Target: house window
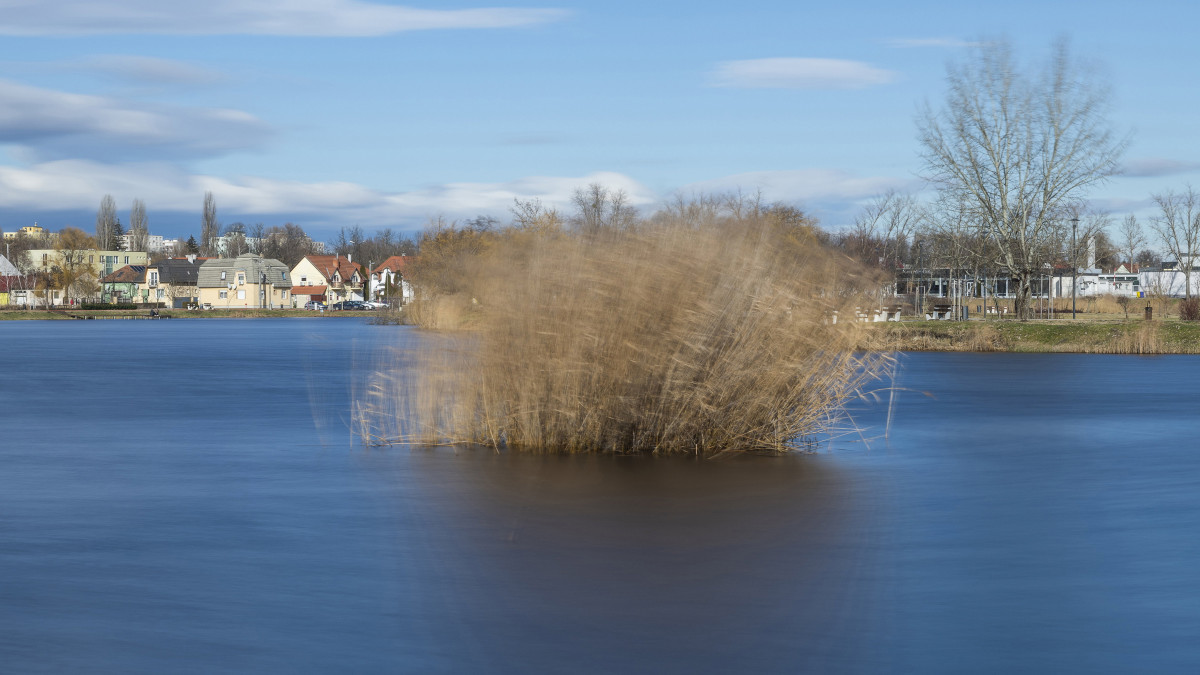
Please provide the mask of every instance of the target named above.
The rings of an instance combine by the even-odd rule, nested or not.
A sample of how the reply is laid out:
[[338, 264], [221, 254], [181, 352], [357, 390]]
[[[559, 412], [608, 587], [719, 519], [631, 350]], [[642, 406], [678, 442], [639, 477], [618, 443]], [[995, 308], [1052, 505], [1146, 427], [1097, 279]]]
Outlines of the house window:
[[306, 275], [301, 275], [300, 279], [300, 283], [303, 285], [307, 284], [307, 279]]
[[288, 291], [285, 289], [281, 289], [281, 297], [285, 299], [288, 297]]
[[222, 271], [221, 274], [220, 279], [223, 281], [227, 280], [226, 279], [226, 271]]
[[157, 298], [161, 299], [165, 297], [165, 290], [161, 288], [160, 288], [158, 289], [157, 290]]
[[228, 297], [228, 291], [226, 290], [220, 290], [219, 293], [219, 298], [222, 299], [227, 299]]
[[89, 263], [94, 263], [94, 255], [89, 255]]
[[243, 289], [239, 289], [238, 292], [237, 298], [240, 300], [244, 300], [246, 297], [246, 291]]
[[130, 262], [130, 257], [128, 256], [124, 256], [124, 264], [129, 264]]
[[244, 285], [245, 283], [245, 275], [243, 272], [239, 272], [238, 275], [237, 281], [238, 285]]

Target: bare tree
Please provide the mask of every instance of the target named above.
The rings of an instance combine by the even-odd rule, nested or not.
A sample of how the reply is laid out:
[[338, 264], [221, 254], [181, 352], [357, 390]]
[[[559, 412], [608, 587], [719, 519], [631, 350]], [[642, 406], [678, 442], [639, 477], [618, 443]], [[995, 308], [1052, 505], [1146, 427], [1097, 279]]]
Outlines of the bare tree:
[[115, 199], [110, 195], [106, 194], [102, 199], [96, 217], [95, 239], [96, 245], [100, 250], [116, 250], [116, 226], [117, 220]]
[[201, 236], [200, 241], [200, 249], [202, 254], [207, 256], [216, 255], [216, 240], [219, 235], [220, 224], [217, 218], [217, 208], [213, 194], [209, 191], [205, 193], [203, 207]]
[[598, 183], [592, 183], [585, 189], [576, 189], [572, 196], [572, 202], [576, 208], [575, 223], [583, 232], [594, 233], [606, 228], [623, 229], [634, 224], [637, 218], [636, 209], [629, 205], [627, 193], [620, 189], [613, 191]]
[[130, 212], [129, 251], [147, 252], [149, 239], [148, 226], [148, 220], [144, 202], [140, 199], [134, 199]]
[[1130, 273], [1137, 257], [1138, 250], [1145, 245], [1146, 241], [1142, 228], [1136, 217], [1130, 213], [1122, 222], [1120, 226], [1118, 244], [1122, 256], [1128, 261]]
[[282, 226], [273, 226], [264, 230], [260, 243], [260, 253], [263, 257], [276, 259], [282, 262], [290, 268], [295, 266], [304, 256], [313, 254], [316, 248], [314, 244], [301, 227], [292, 223], [286, 223]]
[[857, 241], [863, 250], [861, 257], [870, 264], [894, 271], [898, 266], [908, 247], [909, 239], [923, 221], [924, 213], [914, 197], [893, 190], [877, 196], [867, 204], [856, 218], [850, 236]]
[[520, 230], [543, 233], [561, 232], [564, 222], [555, 208], [546, 208], [538, 198], [524, 201], [514, 198], [514, 204], [510, 209], [513, 215], [512, 225]]
[[1191, 298], [1191, 285], [1190, 281], [1194, 257], [1200, 248], [1200, 197], [1192, 187], [1188, 186], [1185, 192], [1179, 193], [1172, 191], [1156, 194], [1151, 197], [1159, 208], [1159, 214], [1151, 218], [1151, 227], [1158, 236], [1166, 253], [1174, 257], [1184, 276], [1185, 297]]
[[1041, 272], [1047, 243], [1066, 217], [1067, 209], [1080, 200], [1088, 189], [1114, 175], [1126, 143], [1114, 138], [1106, 118], [1107, 91], [1097, 80], [1081, 70], [1070, 56], [1065, 42], [1056, 45], [1049, 65], [1037, 73], [1019, 69], [1006, 42], [989, 41], [976, 48], [970, 61], [948, 67], [949, 88], [944, 107], [937, 112], [927, 107], [917, 122], [927, 178], [957, 201], [969, 206], [972, 219], [979, 222], [996, 247], [1000, 264], [1017, 282], [1015, 307], [1018, 318], [1029, 318], [1032, 280]]
[[263, 244], [266, 234], [266, 227], [264, 223], [259, 222], [252, 225], [248, 231], [248, 243], [251, 253], [262, 254]]

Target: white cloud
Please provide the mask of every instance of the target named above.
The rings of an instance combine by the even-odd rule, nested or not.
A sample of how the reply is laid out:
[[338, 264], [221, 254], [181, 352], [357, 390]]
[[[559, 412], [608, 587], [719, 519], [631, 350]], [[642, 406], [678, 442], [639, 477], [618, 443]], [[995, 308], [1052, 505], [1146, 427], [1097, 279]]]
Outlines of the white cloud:
[[140, 105], [111, 98], [54, 91], [0, 80], [0, 143], [15, 144], [34, 159], [74, 157], [134, 158], [151, 154], [159, 158], [216, 155], [260, 145], [270, 133], [267, 124], [244, 112], [228, 109], [186, 108]]
[[712, 75], [712, 84], [719, 87], [742, 88], [838, 89], [857, 89], [888, 83], [897, 79], [897, 73], [876, 68], [868, 64], [856, 61], [819, 58], [766, 58], [760, 59], [720, 62]]
[[594, 182], [626, 191], [633, 206], [653, 204], [657, 196], [633, 179], [618, 173], [602, 172], [576, 177], [529, 177], [497, 183], [454, 183], [428, 186], [404, 192], [384, 192], [345, 182], [308, 183], [253, 177], [231, 179], [189, 174], [175, 166], [157, 163], [113, 165], [87, 160], [59, 160], [26, 167], [0, 167], [0, 209], [62, 211], [95, 209], [101, 196], [111, 193], [119, 204], [130, 203], [133, 198], [142, 198], [151, 212], [196, 211], [206, 190], [215, 193], [220, 211], [246, 215], [288, 214], [315, 222], [354, 222], [366, 225], [394, 225], [398, 223], [416, 223], [439, 213], [454, 218], [506, 213], [516, 199], [539, 199], [546, 205], [567, 209], [573, 190]]
[[445, 10], [421, 9], [353, 0], [208, 0], [204, 2], [178, 3], [155, 0], [65, 0], [54, 2], [42, 0], [0, 0], [0, 34], [24, 36], [35, 35], [126, 34], [241, 34], [307, 36], [377, 36], [417, 30], [446, 29], [503, 28], [540, 24], [561, 19], [567, 12], [557, 9], [488, 8]]
[[[109, 193], [123, 206], [138, 198], [145, 200], [153, 222], [156, 213], [198, 213], [205, 191], [213, 192], [226, 219], [260, 219], [271, 224], [290, 218], [315, 233], [352, 222], [368, 227], [417, 228], [433, 215], [459, 219], [484, 214], [505, 218], [515, 199], [539, 199], [544, 204], [570, 213], [572, 192], [593, 182], [627, 192], [630, 203], [648, 213], [658, 208], [663, 198], [624, 173], [600, 172], [579, 176], [533, 176], [498, 182], [464, 182], [429, 185], [405, 191], [383, 191], [348, 182], [297, 182], [258, 177], [227, 178], [192, 174], [174, 165], [155, 163], [115, 165], [86, 160], [60, 160], [23, 167], [0, 167], [0, 210], [28, 213], [49, 212], [93, 212], [102, 196]], [[694, 183], [680, 188], [680, 194], [723, 193], [740, 189], [746, 195], [760, 189], [765, 200], [798, 204], [821, 219], [823, 225], [834, 229], [851, 222], [862, 201], [891, 189], [914, 192], [922, 186], [916, 181], [884, 176], [863, 177], [832, 169], [807, 169], [803, 170], [750, 172]]]

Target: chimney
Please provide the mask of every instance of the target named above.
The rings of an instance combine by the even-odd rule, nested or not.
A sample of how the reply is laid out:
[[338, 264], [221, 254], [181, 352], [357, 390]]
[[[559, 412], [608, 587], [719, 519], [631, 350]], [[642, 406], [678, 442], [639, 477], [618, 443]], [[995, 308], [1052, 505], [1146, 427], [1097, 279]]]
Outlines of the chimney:
[[195, 262], [196, 254], [188, 254], [186, 257], [190, 264]]

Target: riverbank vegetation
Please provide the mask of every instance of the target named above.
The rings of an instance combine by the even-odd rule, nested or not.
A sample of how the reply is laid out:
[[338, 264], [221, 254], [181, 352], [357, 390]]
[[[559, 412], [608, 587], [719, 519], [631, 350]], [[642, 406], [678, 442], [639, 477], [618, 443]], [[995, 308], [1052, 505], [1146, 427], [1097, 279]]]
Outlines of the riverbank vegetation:
[[582, 207], [571, 228], [537, 204], [518, 204], [515, 225], [502, 229], [436, 227], [422, 240], [420, 265], [412, 272], [419, 295], [406, 310], [419, 325], [443, 331], [423, 333], [420, 347], [397, 356], [397, 366], [382, 368], [357, 409], [363, 437], [373, 442], [478, 444], [536, 452], [683, 453], [706, 457], [728, 452], [788, 450], [837, 421], [843, 403], [887, 368], [889, 360], [879, 353], [855, 352], [863, 325], [830, 320], [837, 310], [845, 317], [880, 280], [819, 243], [812, 222], [794, 208], [765, 206], [739, 198], [680, 202], [644, 221], [624, 211], [622, 197], [596, 190], [581, 195]]
[[972, 321], [964, 322], [930, 321], [874, 324], [862, 334], [863, 339], [859, 346], [863, 350], [1076, 353], [1113, 354], [1200, 354], [1200, 323], [1180, 321], [1084, 321], [1054, 320], [1050, 321]]

